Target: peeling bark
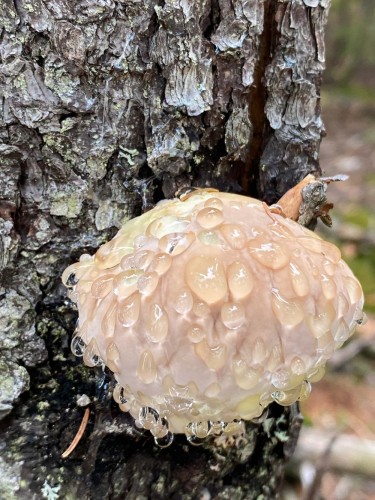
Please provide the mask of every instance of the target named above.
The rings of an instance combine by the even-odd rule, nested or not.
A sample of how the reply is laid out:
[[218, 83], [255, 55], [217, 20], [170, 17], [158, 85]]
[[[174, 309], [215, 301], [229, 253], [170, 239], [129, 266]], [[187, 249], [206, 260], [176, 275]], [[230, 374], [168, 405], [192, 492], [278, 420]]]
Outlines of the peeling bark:
[[[324, 60], [323, 30], [331, 0], [95, 0], [0, 0], [0, 187], [0, 264], [2, 272], [0, 291], [0, 406], [2, 445], [0, 489], [2, 498], [42, 498], [55, 486], [57, 498], [198, 498], [207, 491], [214, 498], [276, 498], [285, 464], [295, 444], [300, 424], [297, 409], [274, 406], [263, 424], [248, 426], [244, 447], [223, 450], [210, 445], [197, 451], [179, 440], [169, 451], [156, 450], [148, 436], [138, 435], [125, 415], [118, 415], [89, 370], [73, 359], [68, 346], [77, 316], [68, 303], [59, 277], [63, 269], [83, 252], [91, 253], [114, 234], [124, 221], [146, 209], [163, 197], [172, 197], [180, 187], [207, 186], [250, 194], [273, 202], [308, 173], [319, 173], [318, 150], [324, 130], [320, 114], [319, 93]], [[94, 400], [89, 432], [70, 460], [62, 461], [60, 455], [74, 435], [83, 411], [75, 400], [84, 393]]]

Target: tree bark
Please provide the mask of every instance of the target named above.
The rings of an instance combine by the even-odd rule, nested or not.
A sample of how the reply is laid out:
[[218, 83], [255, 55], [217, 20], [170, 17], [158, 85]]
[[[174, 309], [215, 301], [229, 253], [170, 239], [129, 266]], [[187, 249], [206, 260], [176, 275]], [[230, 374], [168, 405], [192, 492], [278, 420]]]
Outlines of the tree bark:
[[[126, 415], [117, 412], [108, 395], [109, 382], [77, 362], [68, 349], [76, 318], [59, 279], [63, 269], [83, 252], [93, 253], [100, 244], [112, 237], [125, 220], [141, 213], [163, 197], [170, 198], [182, 187], [209, 186], [259, 197], [271, 203], [309, 173], [319, 174], [318, 148], [324, 131], [320, 114], [319, 95], [324, 59], [323, 32], [331, 0], [0, 0], [1, 105], [0, 110], [0, 262], [3, 274], [0, 289], [0, 411], [1, 421], [0, 496], [5, 499], [74, 498], [136, 499], [145, 498], [202, 498], [229, 499], [275, 498], [280, 489], [285, 464], [293, 451], [301, 424], [298, 409], [272, 406], [265, 422], [249, 426], [242, 446], [223, 449], [210, 443], [199, 449], [187, 445], [181, 437], [167, 450], [156, 449], [148, 435], [139, 435]], [[79, 426], [85, 394], [91, 399], [91, 418], [85, 436], [70, 458], [60, 458]]]

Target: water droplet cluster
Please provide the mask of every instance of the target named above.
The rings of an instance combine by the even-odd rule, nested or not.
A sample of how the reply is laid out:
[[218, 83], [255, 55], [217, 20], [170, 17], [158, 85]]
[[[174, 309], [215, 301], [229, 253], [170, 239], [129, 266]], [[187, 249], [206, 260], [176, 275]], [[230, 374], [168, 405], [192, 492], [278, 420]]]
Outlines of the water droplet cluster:
[[63, 279], [79, 309], [79, 326], [72, 342], [72, 351], [90, 367], [103, 363], [113, 372], [117, 382], [114, 397], [122, 410], [130, 413], [139, 427], [150, 430], [159, 446], [169, 446], [175, 433], [185, 433], [191, 444], [198, 444], [209, 435], [234, 432], [244, 420], [258, 419], [272, 401], [285, 406], [307, 397], [311, 389], [310, 384], [322, 377], [327, 359], [352, 334], [357, 323], [362, 320], [363, 295], [359, 283], [341, 257], [337, 248], [296, 223], [272, 212], [259, 201], [233, 194], [199, 191], [185, 199], [163, 202], [147, 213], [126, 223], [113, 240], [102, 246], [93, 257], [84, 255], [64, 272]]

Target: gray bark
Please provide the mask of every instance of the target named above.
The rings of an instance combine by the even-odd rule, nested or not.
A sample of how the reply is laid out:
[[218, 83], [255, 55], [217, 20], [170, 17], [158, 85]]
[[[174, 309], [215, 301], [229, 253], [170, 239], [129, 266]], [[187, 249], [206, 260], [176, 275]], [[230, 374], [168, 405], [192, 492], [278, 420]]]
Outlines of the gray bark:
[[[185, 186], [207, 186], [249, 194], [273, 202], [308, 173], [319, 173], [318, 152], [323, 129], [320, 113], [319, 93], [324, 60], [323, 30], [331, 0], [12, 0], [0, 0], [0, 93], [0, 263], [2, 271], [0, 290], [0, 411], [1, 421], [0, 496], [5, 499], [22, 498], [201, 498], [230, 499], [276, 498], [286, 462], [293, 450], [301, 421], [296, 408], [271, 407], [269, 417], [261, 424], [248, 426], [245, 446], [223, 450], [210, 444], [197, 450], [178, 439], [169, 450], [155, 449], [149, 436], [137, 434], [126, 414], [119, 415], [103, 387], [99, 389], [95, 374], [75, 360], [68, 347], [76, 318], [59, 279], [63, 269], [83, 252], [91, 253], [112, 236], [124, 221]], [[91, 398], [91, 419], [86, 435], [70, 459], [61, 460], [61, 454], [74, 436], [83, 412], [76, 399], [84, 393]]]

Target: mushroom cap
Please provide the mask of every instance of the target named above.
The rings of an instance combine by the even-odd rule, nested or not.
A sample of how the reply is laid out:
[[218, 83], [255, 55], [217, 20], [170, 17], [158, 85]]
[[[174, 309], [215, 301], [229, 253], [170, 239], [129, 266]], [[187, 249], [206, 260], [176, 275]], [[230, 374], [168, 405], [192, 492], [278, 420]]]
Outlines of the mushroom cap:
[[123, 411], [130, 411], [139, 426], [150, 429], [156, 437], [164, 437], [167, 432], [187, 434], [190, 438], [209, 434], [213, 422], [219, 423], [225, 431], [231, 421], [256, 419], [272, 401], [287, 405], [308, 396], [311, 382], [322, 376], [327, 359], [350, 337], [362, 317], [363, 293], [359, 283], [341, 257], [339, 249], [293, 221], [273, 213], [260, 201], [239, 195], [199, 190], [183, 200], [177, 199], [160, 202], [154, 209], [126, 223], [113, 239], [99, 248], [94, 256], [84, 255], [64, 272], [63, 281], [68, 286], [76, 278], [69, 294], [79, 310], [79, 327], [71, 345], [89, 367], [102, 362], [112, 370], [118, 383], [113, 395]]

